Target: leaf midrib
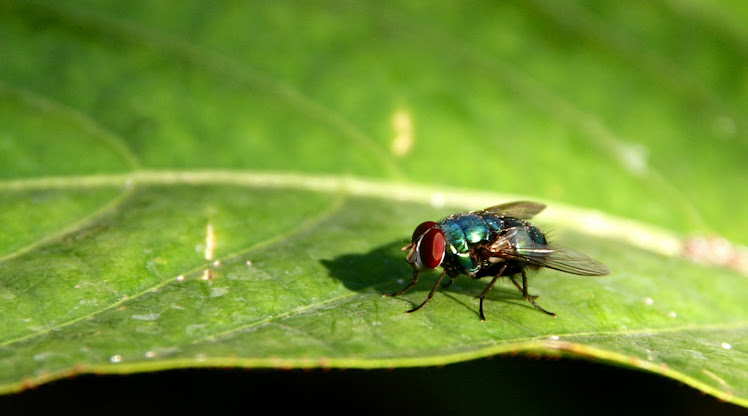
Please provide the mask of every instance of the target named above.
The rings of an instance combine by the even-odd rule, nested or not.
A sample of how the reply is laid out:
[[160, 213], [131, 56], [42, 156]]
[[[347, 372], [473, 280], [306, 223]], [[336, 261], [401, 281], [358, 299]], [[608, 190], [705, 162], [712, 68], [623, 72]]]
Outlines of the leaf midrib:
[[[318, 175], [306, 173], [255, 171], [210, 170], [136, 170], [129, 173], [47, 177], [7, 180], [0, 180], [0, 192], [19, 192], [43, 190], [70, 190], [112, 188], [122, 188], [126, 190], [138, 186], [193, 186], [226, 185], [263, 189], [288, 189], [429, 205], [439, 208], [472, 209], [494, 205], [501, 201], [520, 200], [528, 198], [520, 195], [480, 191], [453, 187], [438, 187], [424, 184], [367, 178], [348, 175]], [[550, 206], [543, 213], [543, 221], [573, 228], [583, 234], [624, 242], [647, 251], [670, 257], [680, 257], [683, 238], [675, 232], [635, 220], [614, 216], [594, 210], [577, 207], [553, 201], [545, 201]], [[118, 204], [113, 204], [110, 209], [115, 209]]]

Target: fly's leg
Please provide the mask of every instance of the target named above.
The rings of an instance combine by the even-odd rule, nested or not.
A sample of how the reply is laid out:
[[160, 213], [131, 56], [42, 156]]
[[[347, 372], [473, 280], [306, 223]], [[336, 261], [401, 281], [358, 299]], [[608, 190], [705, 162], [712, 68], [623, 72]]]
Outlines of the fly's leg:
[[445, 275], [446, 271], [443, 271], [440, 275], [431, 291], [428, 296], [426, 300], [418, 306], [408, 311], [407, 312], [407, 313], [411, 313], [416, 311], [420, 309], [428, 303], [433, 297], [436, 291], [440, 285], [442, 280]]
[[[552, 312], [546, 310], [540, 306], [535, 302], [534, 297], [529, 295], [527, 289], [528, 289], [526, 273], [523, 269], [521, 273], [522, 274], [523, 282], [522, 291], [524, 298], [528, 301], [537, 309], [555, 318], [556, 314]], [[518, 286], [514, 280], [514, 276], [510, 276], [511, 280]]]
[[[514, 278], [514, 276], [510, 276], [510, 279], [511, 281], [520, 292], [521, 293], [523, 294], [523, 298], [526, 295], [524, 290], [523, 289]], [[529, 295], [532, 299], [536, 299], [540, 296], [534, 295]]]
[[504, 265], [499, 272], [491, 281], [481, 294], [480, 297], [480, 304], [479, 309], [481, 322], [486, 320], [484, 314], [483, 309], [483, 305], [484, 299], [487, 294], [502, 274], [506, 268], [508, 264], [504, 264]]
[[387, 294], [383, 294], [383, 296], [388, 297], [393, 297], [401, 295], [414, 286], [418, 281], [418, 270], [414, 269], [413, 278], [413, 279], [406, 287], [399, 291], [394, 293]]

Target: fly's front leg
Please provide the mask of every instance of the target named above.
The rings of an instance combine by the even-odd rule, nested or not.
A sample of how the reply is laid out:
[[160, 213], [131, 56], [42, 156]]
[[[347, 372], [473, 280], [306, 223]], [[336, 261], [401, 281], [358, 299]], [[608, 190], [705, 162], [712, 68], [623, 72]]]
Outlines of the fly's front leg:
[[416, 311], [420, 309], [428, 303], [433, 297], [436, 291], [440, 285], [443, 278], [445, 276], [446, 270], [441, 273], [434, 286], [428, 296], [426, 300], [418, 306], [408, 311], [407, 312], [407, 313], [411, 313]]
[[393, 297], [401, 295], [414, 286], [418, 281], [418, 270], [414, 270], [413, 275], [413, 279], [406, 287], [401, 290], [397, 292], [388, 294], [384, 294], [383, 296], [388, 297]]

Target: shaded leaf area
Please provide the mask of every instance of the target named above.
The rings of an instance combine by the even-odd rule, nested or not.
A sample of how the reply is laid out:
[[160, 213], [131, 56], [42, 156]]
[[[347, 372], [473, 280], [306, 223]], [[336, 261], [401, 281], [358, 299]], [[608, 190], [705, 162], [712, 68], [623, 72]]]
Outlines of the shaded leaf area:
[[[448, 212], [424, 205], [286, 190], [262, 190], [238, 187], [138, 187], [117, 209], [96, 218], [82, 228], [3, 263], [1, 371], [3, 390], [13, 390], [76, 372], [126, 372], [199, 365], [292, 367], [325, 366], [366, 368], [441, 364], [503, 352], [537, 351], [543, 354], [577, 354], [664, 373], [722, 397], [746, 397], [745, 347], [747, 334], [744, 277], [721, 270], [707, 270], [679, 260], [667, 259], [611, 241], [594, 239], [567, 231], [558, 232], [554, 239], [598, 258], [616, 271], [608, 277], [580, 277], [544, 270], [531, 278], [531, 292], [540, 295], [540, 304], [560, 315], [556, 320], [539, 312], [522, 299], [512, 285], [504, 280], [488, 295], [485, 323], [478, 320], [476, 297], [487, 282], [463, 278], [439, 292], [431, 304], [415, 314], [403, 313], [426, 296], [436, 276], [428, 273], [409, 294], [394, 299], [380, 296], [401, 288], [412, 276], [400, 253], [402, 231], [424, 218], [439, 218]], [[217, 264], [204, 258], [206, 223], [214, 226]], [[45, 266], [59, 264], [53, 275]]]
[[[302, 172], [346, 173], [532, 195], [655, 223], [683, 232], [714, 232], [745, 244], [748, 210], [743, 189], [748, 155], [746, 89], [741, 68], [745, 67], [748, 39], [742, 14], [707, 4], [674, 5], [668, 2], [594, 4], [544, 1], [458, 4], [445, 1], [424, 7], [416, 2], [326, 2], [298, 4], [290, 1], [227, 4], [127, 2], [18, 2], [3, 0], [0, 15], [4, 60], [0, 73], [4, 94], [26, 97], [24, 104], [5, 103], [4, 143], [14, 155], [29, 146], [34, 164], [25, 167], [12, 163], [1, 173], [7, 178], [71, 173], [121, 170], [128, 167], [265, 169]], [[74, 145], [44, 159], [35, 143], [49, 143], [49, 137], [84, 139], [94, 133], [112, 148], [96, 155], [101, 164], [86, 166]], [[393, 118], [400, 113], [410, 121], [412, 144], [404, 156], [393, 155]], [[104, 153], [121, 155], [116, 163], [104, 163]], [[44, 120], [32, 128], [25, 124], [29, 119]]]

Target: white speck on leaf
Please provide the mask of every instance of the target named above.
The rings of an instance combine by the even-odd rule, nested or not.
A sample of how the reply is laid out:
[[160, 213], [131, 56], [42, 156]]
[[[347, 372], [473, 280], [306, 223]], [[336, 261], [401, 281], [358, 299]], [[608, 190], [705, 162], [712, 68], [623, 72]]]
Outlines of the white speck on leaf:
[[199, 335], [203, 333], [206, 326], [206, 324], [191, 324], [193, 325], [188, 325], [185, 330], [188, 336]]
[[121, 362], [122, 358], [121, 355], [114, 355], [110, 357], [109, 361], [112, 363], [117, 363]]
[[56, 355], [52, 352], [47, 351], [47, 352], [38, 353], [33, 355], [33, 359], [36, 361], [41, 361], [53, 356], [54, 355]]
[[229, 289], [225, 287], [214, 287], [210, 289], [210, 296], [211, 298], [218, 297], [226, 295], [229, 291]]
[[162, 332], [162, 330], [159, 326], [154, 324], [155, 323], [150, 323], [146, 325], [137, 326], [135, 329], [136, 332], [144, 334], [158, 334]]
[[728, 350], [732, 349], [732, 345], [726, 342], [722, 342], [721, 345], [722, 348]]
[[152, 321], [156, 320], [160, 317], [160, 313], [152, 313], [150, 314], [145, 314], [133, 315], [132, 314], [131, 319], [145, 321]]

